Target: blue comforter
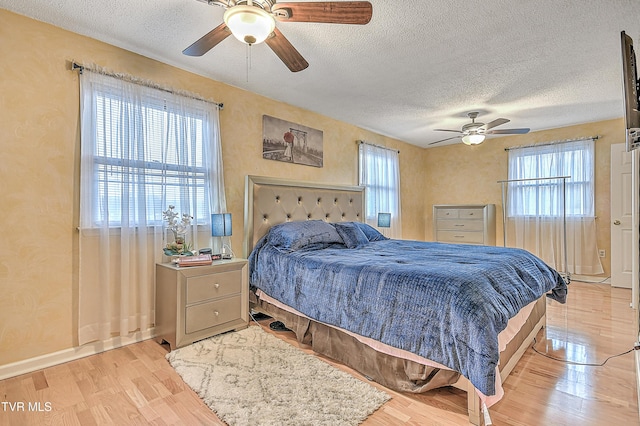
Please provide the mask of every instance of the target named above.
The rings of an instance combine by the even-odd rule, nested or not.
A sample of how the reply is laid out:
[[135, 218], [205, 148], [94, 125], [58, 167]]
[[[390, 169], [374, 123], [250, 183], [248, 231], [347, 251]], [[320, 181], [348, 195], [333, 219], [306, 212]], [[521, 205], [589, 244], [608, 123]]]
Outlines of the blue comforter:
[[553, 290], [552, 296], [564, 303], [566, 284], [559, 274], [533, 255], [521, 249], [395, 240], [374, 241], [354, 250], [338, 243], [306, 246], [295, 250], [284, 250], [269, 243], [269, 238], [262, 238], [250, 255], [250, 284], [313, 319], [342, 328], [433, 360], [461, 373], [479, 390], [486, 395], [494, 395], [496, 366], [499, 360], [498, 334], [521, 308]]

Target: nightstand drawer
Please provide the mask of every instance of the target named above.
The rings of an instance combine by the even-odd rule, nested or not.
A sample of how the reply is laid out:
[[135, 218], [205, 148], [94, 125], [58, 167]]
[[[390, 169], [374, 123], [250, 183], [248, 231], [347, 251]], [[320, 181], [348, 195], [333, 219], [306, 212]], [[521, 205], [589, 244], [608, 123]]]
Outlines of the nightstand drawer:
[[231, 271], [192, 277], [188, 278], [186, 284], [186, 303], [189, 304], [207, 300], [241, 293], [242, 279], [242, 272], [239, 270]]
[[444, 230], [446, 231], [437, 231], [437, 241], [443, 242], [458, 243], [476, 244], [480, 244], [484, 243], [483, 232], [464, 232], [450, 231]]
[[454, 230], [477, 231], [483, 231], [484, 227], [484, 224], [482, 220], [465, 220], [460, 219], [456, 220], [443, 220], [437, 221], [436, 226], [438, 230]]
[[185, 319], [185, 333], [187, 334], [196, 332], [207, 328], [214, 327], [238, 319], [239, 315], [242, 311], [242, 300], [240, 295], [191, 306], [186, 308]]

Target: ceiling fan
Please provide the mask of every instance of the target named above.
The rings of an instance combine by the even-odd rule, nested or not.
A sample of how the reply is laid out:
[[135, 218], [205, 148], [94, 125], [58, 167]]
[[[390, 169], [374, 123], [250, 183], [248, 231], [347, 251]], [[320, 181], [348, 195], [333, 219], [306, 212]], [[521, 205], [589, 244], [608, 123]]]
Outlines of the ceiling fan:
[[311, 2], [290, 2], [276, 3], [276, 0], [197, 0], [208, 4], [225, 7], [224, 22], [185, 49], [183, 53], [190, 56], [199, 56], [203, 55], [232, 34], [239, 40], [249, 45], [265, 42], [293, 73], [306, 69], [310, 65], [280, 31], [275, 25], [275, 21], [288, 22], [306, 22], [321, 23], [354, 24], [364, 25], [370, 21], [372, 16], [372, 5], [369, 1]]
[[472, 121], [469, 123], [464, 125], [461, 130], [433, 129], [436, 131], [440, 131], [455, 132], [461, 134], [456, 136], [429, 143], [431, 145], [457, 138], [462, 138], [462, 142], [468, 145], [476, 145], [482, 143], [487, 135], [492, 134], [525, 134], [529, 132], [530, 128], [502, 129], [490, 130], [498, 126], [508, 123], [510, 120], [503, 118], [496, 119], [486, 124], [474, 121], [480, 113], [474, 111], [467, 114]]

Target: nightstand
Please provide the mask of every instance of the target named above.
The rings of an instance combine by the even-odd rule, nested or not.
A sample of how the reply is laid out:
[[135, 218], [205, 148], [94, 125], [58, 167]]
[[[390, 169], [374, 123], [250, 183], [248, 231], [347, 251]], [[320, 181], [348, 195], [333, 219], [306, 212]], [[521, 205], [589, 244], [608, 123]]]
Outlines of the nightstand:
[[156, 340], [160, 343], [167, 341], [172, 349], [184, 346], [205, 338], [231, 330], [238, 330], [247, 327], [249, 314], [247, 262], [245, 259], [218, 260], [208, 266], [178, 267], [170, 263], [156, 264], [156, 321], [155, 326]]

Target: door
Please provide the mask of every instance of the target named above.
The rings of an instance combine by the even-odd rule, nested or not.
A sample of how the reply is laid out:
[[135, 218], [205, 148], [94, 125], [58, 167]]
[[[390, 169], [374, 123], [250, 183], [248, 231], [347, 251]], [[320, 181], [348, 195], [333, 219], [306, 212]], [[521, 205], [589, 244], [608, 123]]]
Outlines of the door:
[[632, 198], [632, 155], [626, 151], [624, 144], [612, 144], [611, 149], [611, 285], [615, 287], [631, 288], [632, 282], [633, 256], [632, 257], [633, 247], [632, 216], [633, 211]]

